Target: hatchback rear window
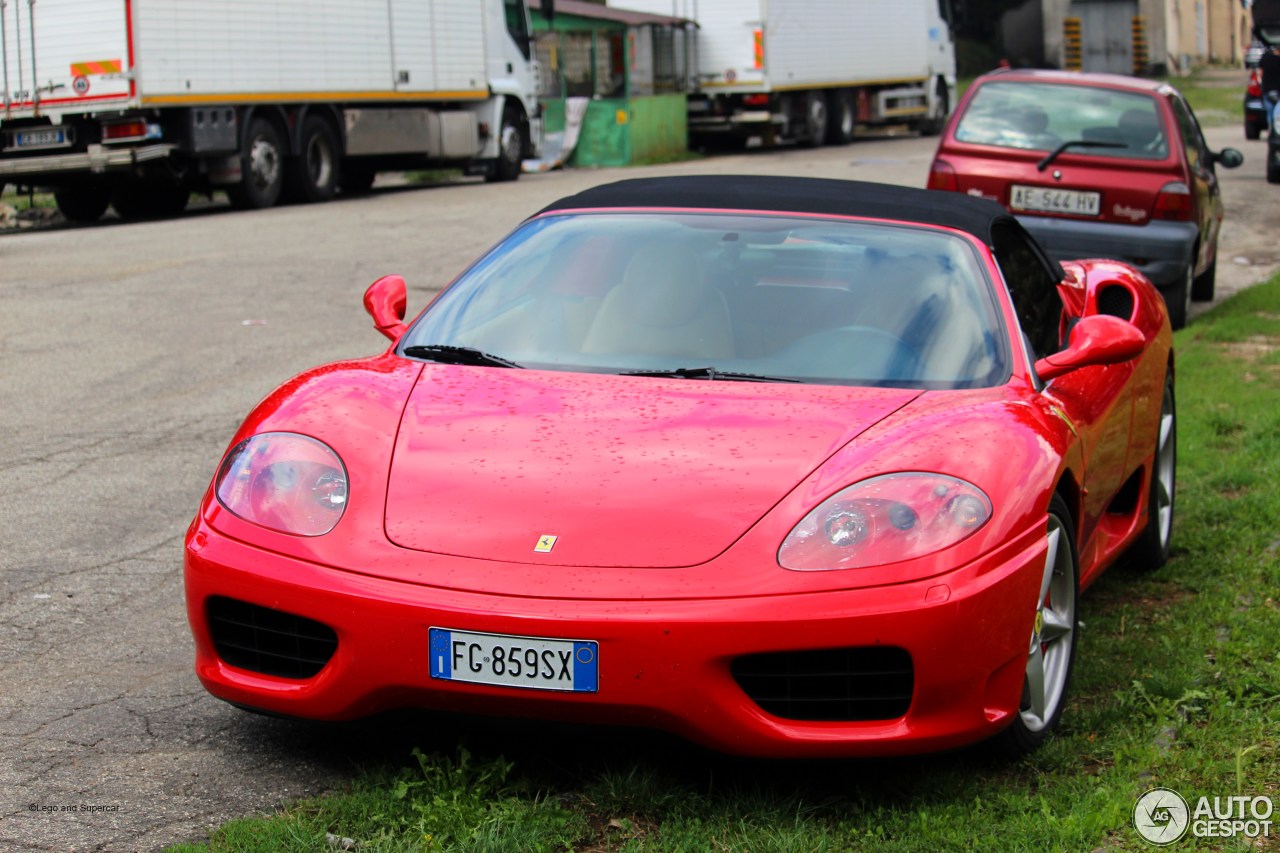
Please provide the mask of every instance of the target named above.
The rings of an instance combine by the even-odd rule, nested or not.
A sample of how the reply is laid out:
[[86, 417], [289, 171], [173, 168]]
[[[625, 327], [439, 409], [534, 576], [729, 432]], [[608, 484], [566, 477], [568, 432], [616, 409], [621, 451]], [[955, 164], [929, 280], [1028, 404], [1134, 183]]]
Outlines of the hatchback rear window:
[[1156, 99], [1150, 95], [1089, 87], [1058, 84], [1005, 81], [982, 84], [967, 107], [955, 131], [955, 139], [960, 142], [1019, 149], [1052, 151], [1065, 143], [1086, 143], [1067, 149], [1070, 153], [1094, 156], [1159, 160], [1168, 156], [1169, 144]]

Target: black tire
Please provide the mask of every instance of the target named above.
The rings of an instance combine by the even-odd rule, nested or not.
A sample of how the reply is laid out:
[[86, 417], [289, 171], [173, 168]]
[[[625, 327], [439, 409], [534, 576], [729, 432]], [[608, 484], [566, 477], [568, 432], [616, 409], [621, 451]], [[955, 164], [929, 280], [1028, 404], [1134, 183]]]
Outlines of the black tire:
[[356, 196], [369, 193], [376, 178], [376, 170], [373, 166], [359, 161], [345, 160], [341, 165], [339, 176], [339, 187], [344, 195]]
[[1193, 301], [1205, 302], [1214, 300], [1216, 288], [1216, 266], [1217, 260], [1216, 256], [1206, 270], [1194, 279], [1191, 291], [1191, 297]]
[[504, 110], [501, 133], [499, 139], [499, 154], [485, 180], [491, 182], [516, 181], [521, 173], [524, 154], [527, 147], [524, 125], [520, 118], [518, 111], [509, 107]]
[[148, 184], [134, 183], [116, 190], [111, 196], [111, 206], [122, 219], [131, 220], [157, 219], [178, 216], [185, 210], [189, 200], [190, 192], [185, 187], [169, 184]]
[[934, 104], [929, 117], [920, 123], [919, 131], [922, 136], [934, 136], [940, 134], [945, 127], [950, 114], [949, 91], [944, 80], [938, 78], [935, 88], [935, 97]]
[[829, 93], [827, 101], [829, 120], [826, 136], [826, 144], [831, 145], [848, 145], [853, 139], [856, 125], [853, 104], [850, 92], [846, 90], [837, 90]]
[[1019, 712], [1009, 726], [995, 738], [994, 745], [1007, 756], [1018, 757], [1031, 753], [1042, 744], [1057, 725], [1066, 704], [1075, 657], [1078, 622], [1076, 616], [1079, 591], [1078, 560], [1070, 512], [1061, 496], [1055, 494], [1049, 506], [1047, 526], [1048, 552], [1037, 605], [1031, 628], [1027, 669]]
[[332, 200], [340, 181], [339, 168], [340, 156], [338, 139], [330, 124], [319, 116], [309, 116], [304, 120], [299, 137], [299, 150], [297, 155], [286, 158], [283, 193], [289, 201], [300, 203], [314, 203]]
[[275, 125], [265, 117], [257, 116], [250, 121], [241, 154], [242, 177], [240, 183], [227, 188], [227, 194], [233, 206], [239, 209], [260, 209], [272, 207], [278, 202], [283, 188], [285, 151], [280, 134]]
[[804, 147], [813, 147], [821, 145], [826, 139], [829, 120], [826, 100], [822, 92], [815, 91], [807, 94], [804, 99], [803, 128], [803, 136], [799, 141]]
[[690, 150], [708, 153], [738, 153], [747, 149], [750, 140], [749, 136], [734, 131], [734, 133], [723, 133], [703, 134], [690, 137], [689, 144]]
[[1172, 329], [1177, 330], [1184, 328], [1188, 320], [1192, 287], [1193, 265], [1189, 263], [1185, 273], [1181, 280], [1175, 285], [1161, 292], [1165, 300]]
[[105, 212], [110, 203], [111, 193], [104, 187], [76, 187], [55, 191], [54, 197], [57, 208], [67, 220], [79, 223], [90, 223], [98, 221]]
[[1261, 130], [1251, 119], [1246, 119], [1244, 123], [1244, 135], [1247, 140], [1255, 141], [1261, 138]]
[[1280, 184], [1280, 146], [1274, 145], [1269, 141], [1267, 146], [1266, 177], [1266, 181], [1270, 184]]
[[1173, 375], [1170, 371], [1165, 378], [1160, 417], [1156, 429], [1156, 443], [1147, 495], [1147, 522], [1141, 537], [1131, 546], [1127, 556], [1131, 566], [1144, 571], [1153, 571], [1167, 564], [1170, 552], [1176, 489], [1176, 401]]

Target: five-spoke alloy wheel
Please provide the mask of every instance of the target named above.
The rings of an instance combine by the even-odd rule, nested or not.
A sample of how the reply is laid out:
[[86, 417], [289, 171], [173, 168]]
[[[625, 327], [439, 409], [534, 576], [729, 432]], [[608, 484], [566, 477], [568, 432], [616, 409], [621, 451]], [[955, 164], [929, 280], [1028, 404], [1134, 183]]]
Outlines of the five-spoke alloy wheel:
[[1018, 755], [1029, 753], [1040, 745], [1056, 725], [1065, 704], [1075, 653], [1077, 626], [1076, 611], [1079, 587], [1076, 549], [1071, 516], [1063, 499], [1055, 494], [1049, 508], [1047, 527], [1047, 550], [1030, 635], [1022, 699], [1018, 715], [1002, 735], [1002, 745], [1009, 754]]

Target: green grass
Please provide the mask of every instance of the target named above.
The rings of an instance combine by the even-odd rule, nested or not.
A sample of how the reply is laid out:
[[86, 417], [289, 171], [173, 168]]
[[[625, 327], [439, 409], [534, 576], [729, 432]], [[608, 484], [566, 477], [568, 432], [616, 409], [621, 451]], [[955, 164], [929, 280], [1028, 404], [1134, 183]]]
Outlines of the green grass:
[[[1200, 796], [1268, 795], [1280, 802], [1280, 525], [1280, 306], [1280, 278], [1244, 292], [1191, 323], [1177, 338], [1179, 485], [1173, 559], [1156, 574], [1115, 566], [1082, 598], [1079, 656], [1071, 700], [1058, 734], [1032, 757], [1011, 764], [977, 750], [895, 761], [761, 762], [712, 755], [665, 736], [531, 724], [471, 724], [412, 716], [404, 724], [367, 726], [360, 736], [388, 750], [332, 796], [298, 802], [269, 815], [233, 821], [213, 831], [208, 844], [174, 847], [178, 851], [339, 850], [345, 837], [360, 851], [585, 850], [591, 851], [749, 851], [1148, 850], [1129, 823], [1135, 798], [1153, 786], [1173, 787], [1193, 803]], [[1182, 841], [1176, 850], [1280, 850], [1280, 826], [1256, 847], [1229, 839]]]
[[407, 183], [418, 185], [433, 185], [455, 183], [465, 177], [463, 169], [426, 169], [408, 171], [403, 174]]
[[1243, 122], [1243, 99], [1248, 73], [1242, 69], [1232, 69], [1232, 74], [1223, 79], [1223, 75], [1216, 75], [1209, 69], [1200, 69], [1185, 77], [1164, 78], [1165, 80], [1179, 90], [1187, 100], [1201, 125], [1206, 127], [1229, 126]]
[[54, 199], [52, 193], [19, 193], [12, 187], [5, 187], [0, 195], [0, 204], [8, 205], [20, 212], [33, 208], [50, 208], [54, 206]]

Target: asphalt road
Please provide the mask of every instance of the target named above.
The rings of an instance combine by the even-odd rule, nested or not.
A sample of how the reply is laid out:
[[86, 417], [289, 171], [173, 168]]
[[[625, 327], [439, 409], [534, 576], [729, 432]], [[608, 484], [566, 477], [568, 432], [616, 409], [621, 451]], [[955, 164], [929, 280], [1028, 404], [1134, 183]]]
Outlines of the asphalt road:
[[[316, 363], [377, 352], [384, 344], [360, 306], [362, 291], [378, 275], [401, 272], [409, 281], [411, 315], [475, 255], [541, 206], [576, 189], [624, 177], [703, 172], [768, 173], [923, 183], [933, 141], [906, 137], [860, 141], [847, 148], [750, 153], [669, 166], [529, 175], [514, 184], [384, 188], [365, 198], [242, 214], [216, 204], [166, 222], [57, 228], [0, 234], [0, 793], [0, 848], [7, 850], [148, 850], [203, 835], [209, 826], [343, 784], [358, 763], [380, 754], [384, 730], [379, 724], [331, 728], [257, 718], [208, 697], [193, 676], [180, 573], [182, 535], [237, 422], [259, 398], [292, 374]], [[1210, 144], [1244, 149], [1246, 166], [1222, 174], [1228, 209], [1218, 279], [1220, 295], [1248, 285], [1277, 269], [1278, 188], [1262, 178], [1263, 144], [1246, 142], [1235, 127], [1210, 132]]]

